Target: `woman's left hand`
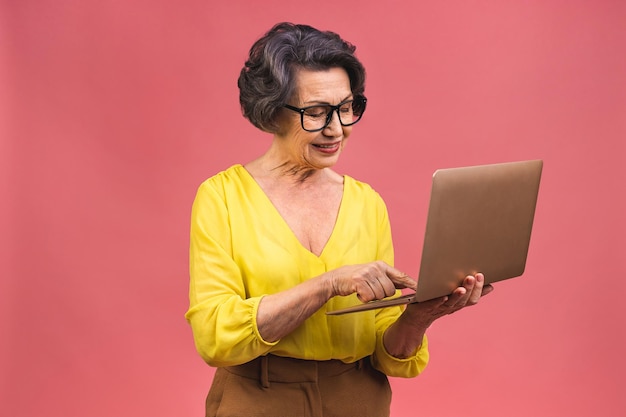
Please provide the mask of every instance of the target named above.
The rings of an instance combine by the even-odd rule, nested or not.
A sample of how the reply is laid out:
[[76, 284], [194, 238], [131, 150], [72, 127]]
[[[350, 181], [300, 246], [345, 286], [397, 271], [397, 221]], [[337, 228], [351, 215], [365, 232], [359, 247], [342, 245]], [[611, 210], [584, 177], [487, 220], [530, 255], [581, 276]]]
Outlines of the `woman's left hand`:
[[437, 319], [446, 315], [451, 314], [464, 308], [470, 306], [477, 304], [482, 296], [486, 295], [493, 291], [493, 286], [489, 284], [484, 285], [484, 274], [478, 273], [474, 276], [470, 275], [465, 278], [460, 286], [450, 295], [423, 302], [414, 303], [407, 306], [407, 313], [414, 315], [418, 321], [425, 322], [429, 325]]
[[385, 347], [390, 354], [399, 358], [408, 358], [422, 342], [426, 329], [436, 320], [446, 315], [454, 313], [466, 307], [477, 304], [482, 296], [486, 295], [493, 291], [493, 287], [489, 284], [485, 285], [483, 274], [479, 273], [474, 276], [467, 276], [459, 287], [448, 296], [427, 301], [408, 304], [405, 311], [393, 325], [385, 332], [384, 339]]

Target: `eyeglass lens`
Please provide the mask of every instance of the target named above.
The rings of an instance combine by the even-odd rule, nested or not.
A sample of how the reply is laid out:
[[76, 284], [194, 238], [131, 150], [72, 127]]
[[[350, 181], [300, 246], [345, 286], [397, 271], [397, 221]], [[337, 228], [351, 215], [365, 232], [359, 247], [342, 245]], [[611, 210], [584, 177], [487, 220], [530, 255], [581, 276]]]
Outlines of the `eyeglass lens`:
[[302, 114], [302, 125], [305, 130], [320, 130], [329, 124], [335, 111], [339, 114], [340, 123], [345, 126], [349, 126], [359, 121], [365, 108], [365, 99], [355, 99], [343, 103], [338, 106], [325, 105], [313, 106], [304, 108]]

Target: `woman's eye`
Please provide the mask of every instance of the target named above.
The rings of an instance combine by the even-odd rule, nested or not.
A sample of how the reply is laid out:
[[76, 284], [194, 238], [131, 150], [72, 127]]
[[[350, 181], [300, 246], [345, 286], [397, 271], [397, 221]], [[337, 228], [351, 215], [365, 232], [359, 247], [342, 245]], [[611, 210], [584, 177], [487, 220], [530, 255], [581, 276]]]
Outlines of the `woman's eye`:
[[316, 118], [321, 118], [326, 116], [328, 112], [326, 108], [322, 107], [313, 107], [315, 108], [310, 108], [306, 110], [305, 114], [309, 117]]

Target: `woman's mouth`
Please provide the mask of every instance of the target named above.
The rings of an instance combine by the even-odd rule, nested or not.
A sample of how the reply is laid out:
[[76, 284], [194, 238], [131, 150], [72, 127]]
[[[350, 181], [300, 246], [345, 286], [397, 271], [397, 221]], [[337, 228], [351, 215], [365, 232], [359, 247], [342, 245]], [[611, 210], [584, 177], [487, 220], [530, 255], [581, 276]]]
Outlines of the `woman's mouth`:
[[340, 148], [341, 142], [334, 142], [336, 143], [324, 144], [312, 144], [317, 150], [323, 153], [326, 153], [331, 154], [337, 152]]

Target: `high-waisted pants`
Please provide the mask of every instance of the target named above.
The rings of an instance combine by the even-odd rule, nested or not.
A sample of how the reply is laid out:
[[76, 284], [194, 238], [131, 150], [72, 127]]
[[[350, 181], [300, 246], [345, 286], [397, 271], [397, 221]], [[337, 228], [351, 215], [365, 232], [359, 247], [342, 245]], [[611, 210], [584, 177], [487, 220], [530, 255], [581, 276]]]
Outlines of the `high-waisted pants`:
[[372, 367], [367, 357], [349, 365], [337, 360], [323, 361], [311, 361], [267, 355], [242, 365], [218, 368], [215, 373], [212, 385], [206, 400], [206, 417], [388, 417], [390, 412], [391, 392], [387, 376]]

